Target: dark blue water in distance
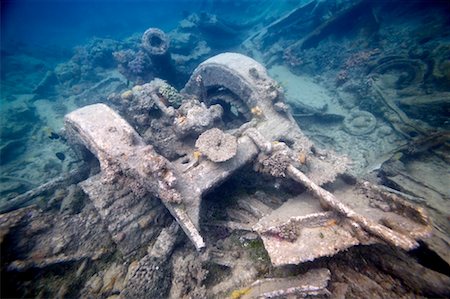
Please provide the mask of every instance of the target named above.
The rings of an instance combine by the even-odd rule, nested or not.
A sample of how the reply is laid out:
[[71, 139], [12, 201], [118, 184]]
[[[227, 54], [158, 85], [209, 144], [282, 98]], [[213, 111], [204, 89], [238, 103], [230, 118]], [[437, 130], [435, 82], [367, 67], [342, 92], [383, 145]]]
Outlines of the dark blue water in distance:
[[[333, 298], [450, 298], [450, 187], [450, 0], [0, 0], [0, 298], [109, 298], [212, 298], [269, 298], [268, 289], [286, 294], [301, 285], [300, 298], [318, 295]], [[100, 170], [98, 158], [85, 147], [89, 140], [80, 141], [79, 128], [64, 122], [67, 115], [86, 106], [96, 113], [108, 111], [101, 103], [115, 111], [137, 134], [127, 145], [140, 153], [144, 144], [163, 157], [137, 163], [150, 173], [143, 181], [135, 180], [143, 171], [122, 155], [124, 162], [108, 165], [113, 171]], [[312, 182], [331, 192], [346, 207], [352, 207], [356, 214], [312, 198]], [[294, 167], [311, 181], [297, 184], [292, 171]], [[197, 252], [196, 233], [205, 240], [206, 254]], [[390, 194], [376, 197], [365, 181]], [[187, 221], [177, 229], [178, 211], [186, 212]], [[125, 141], [111, 138], [104, 142], [111, 148]], [[171, 195], [190, 191], [187, 202]], [[278, 279], [276, 285], [268, 281], [252, 283], [262, 278]], [[103, 122], [90, 114], [85, 120]], [[201, 137], [215, 141], [203, 145]]]
[[70, 0], [66, 1], [38, 0], [19, 0], [15, 1], [2, 1], [2, 42], [12, 40], [39, 45], [56, 45], [72, 47], [94, 36], [104, 38], [112, 38], [121, 39], [137, 31], [143, 31], [150, 26], [155, 26], [165, 30], [173, 28], [187, 11], [195, 11], [201, 7], [201, 1], [105, 1], [98, 0], [90, 1], [80, 1]]
[[[247, 14], [243, 9], [250, 3], [257, 3], [257, 1], [238, 1], [172, 0], [163, 1], [157, 0], [91, 0], [7, 0], [1, 2], [1, 17], [2, 43], [14, 41], [40, 45], [55, 45], [71, 47], [83, 42], [92, 37], [121, 39], [135, 32], [139, 32], [153, 26], [166, 30], [173, 29], [179, 21], [191, 13], [196, 12], [206, 12], [237, 16], [241, 12]], [[281, 1], [289, 4], [300, 1]]]

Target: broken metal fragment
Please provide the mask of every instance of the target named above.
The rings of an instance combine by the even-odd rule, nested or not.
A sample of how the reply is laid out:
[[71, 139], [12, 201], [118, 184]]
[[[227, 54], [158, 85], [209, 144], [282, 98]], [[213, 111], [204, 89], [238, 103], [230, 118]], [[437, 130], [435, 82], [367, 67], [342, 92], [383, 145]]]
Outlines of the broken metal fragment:
[[330, 296], [331, 294], [327, 288], [329, 282], [331, 278], [331, 271], [325, 268], [321, 268], [319, 269], [313, 269], [304, 274], [296, 277], [280, 278], [270, 278], [257, 280], [248, 287], [242, 290], [239, 298], [243, 299], [258, 298], [264, 299], [275, 298], [302, 298], [306, 297], [311, 298], [317, 297], [322, 298], [325, 296]]
[[[343, 195], [335, 196], [319, 186], [334, 179], [346, 170], [347, 160], [316, 148], [300, 129], [288, 110], [275, 109], [275, 103], [283, 103], [283, 93], [268, 75], [264, 67], [249, 57], [234, 53], [224, 53], [208, 59], [196, 69], [180, 95], [183, 99], [180, 108], [166, 107], [156, 89], [143, 95], [135, 94], [137, 102], [151, 98], [163, 112], [164, 126], [171, 126], [170, 136], [161, 136], [178, 142], [166, 146], [177, 146], [184, 155], [169, 159], [161, 155], [136, 132], [133, 127], [106, 105], [98, 104], [79, 109], [66, 116], [66, 131], [70, 141], [84, 146], [95, 155], [100, 162], [101, 172], [80, 184], [90, 198], [115, 242], [124, 255], [128, 255], [148, 244], [159, 231], [151, 225], [150, 215], [154, 214], [158, 197], [170, 212], [199, 251], [206, 247], [200, 232], [199, 223], [202, 197], [226, 180], [244, 165], [255, 162], [259, 171], [278, 177], [289, 177], [305, 185], [320, 201], [309, 199], [304, 202], [303, 208], [290, 209], [296, 213], [285, 216], [280, 209], [274, 210], [249, 204], [239, 205], [247, 212], [227, 210], [229, 215], [237, 220], [248, 218], [244, 226], [229, 225], [243, 229], [253, 228], [261, 237], [274, 266], [296, 264], [323, 256], [329, 256], [354, 245], [384, 241], [407, 250], [417, 246], [416, 240], [426, 236], [429, 223], [414, 207], [392, 200], [392, 213], [388, 215], [379, 209], [384, 203], [375, 203], [376, 199], [363, 199], [364, 207], [356, 209], [354, 204], [345, 200], [347, 195], [352, 198], [362, 191], [355, 187], [345, 189]], [[309, 155], [307, 165], [296, 160], [300, 153]], [[193, 162], [190, 157], [199, 151], [209, 159], [197, 159]], [[410, 234], [397, 229], [405, 224]], [[319, 202], [332, 211], [324, 211]], [[367, 206], [374, 215], [366, 215]], [[390, 198], [375, 197], [386, 202]], [[295, 167], [301, 163], [302, 172]], [[279, 221], [271, 221], [278, 216]], [[152, 122], [162, 121], [156, 118]]]
[[385, 226], [379, 224], [359, 214], [341, 202], [332, 194], [314, 183], [305, 175], [300, 171], [291, 165], [288, 168], [288, 173], [290, 177], [306, 186], [313, 194], [331, 208], [341, 214], [347, 217], [363, 227], [364, 229], [380, 238], [388, 243], [399, 247], [405, 250], [410, 250], [415, 248], [419, 245], [415, 240], [405, 235], [399, 233]]
[[24, 272], [34, 269], [56, 268], [88, 261], [101, 259], [110, 254], [114, 250], [114, 246], [109, 235], [104, 229], [100, 222], [100, 218], [92, 206], [87, 205], [78, 214], [70, 215], [39, 210], [36, 206], [30, 206], [19, 210], [0, 215], [0, 235], [7, 238], [8, 247], [2, 247], [2, 262], [6, 272]]
[[79, 253], [71, 255], [61, 254], [57, 256], [46, 258], [39, 259], [33, 258], [25, 260], [17, 260], [8, 265], [7, 271], [16, 271], [23, 272], [32, 268], [44, 268], [52, 266], [59, 265], [74, 263], [79, 262], [85, 260], [96, 260], [110, 253], [106, 249], [101, 249], [96, 252], [91, 252]]
[[349, 227], [335, 212], [329, 211], [324, 212], [318, 201], [308, 194], [303, 194], [289, 200], [270, 214], [260, 219], [258, 223], [252, 227], [260, 236], [269, 255], [272, 265], [276, 266], [291, 265], [311, 261], [317, 258], [325, 256], [332, 256], [338, 252], [360, 243], [348, 228]]
[[11, 229], [18, 225], [22, 220], [29, 212], [30, 211], [34, 209], [33, 205], [32, 207], [27, 207], [16, 210], [9, 213], [1, 213], [0, 216], [0, 245], [2, 244], [4, 239]]
[[[334, 216], [318, 212], [303, 216], [292, 215], [288, 217], [279, 213], [275, 223], [266, 220], [274, 216], [263, 217], [253, 228], [260, 234], [273, 264], [277, 265], [294, 264], [310, 260], [321, 256], [334, 254], [339, 251], [362, 242], [368, 242], [369, 237], [364, 234], [369, 233], [392, 245], [408, 250], [414, 249], [419, 245], [415, 240], [425, 237], [429, 234], [430, 223], [422, 210], [398, 198], [381, 194], [378, 198], [394, 208], [389, 210], [381, 209], [385, 212], [396, 210], [396, 214], [406, 215], [406, 219], [398, 218], [392, 219], [389, 214], [383, 215], [373, 212], [379, 218], [375, 220], [358, 212], [332, 194], [315, 183], [289, 162], [289, 150], [283, 151], [283, 143], [275, 145], [266, 159], [257, 158], [257, 166], [273, 176], [287, 176], [304, 185], [320, 202], [323, 207], [334, 210], [338, 215]], [[252, 139], [262, 152], [269, 152], [264, 145], [268, 143], [259, 133], [248, 130], [254, 135]], [[372, 197], [372, 202], [376, 201], [377, 195]], [[376, 190], [366, 186], [362, 189]], [[401, 227], [406, 226], [410, 228], [405, 230]], [[336, 227], [337, 222], [343, 223]], [[270, 163], [263, 164], [269, 159]], [[277, 210], [271, 214], [278, 214]], [[286, 221], [280, 220], [285, 217]], [[370, 194], [366, 190], [365, 194]], [[351, 192], [349, 196], [354, 196]], [[343, 220], [347, 222], [345, 226]]]
[[[179, 222], [185, 232], [191, 239], [198, 249], [204, 248], [204, 242], [184, 210], [175, 205], [183, 199], [174, 186], [176, 179], [169, 162], [163, 157], [157, 154], [151, 146], [147, 145], [128, 123], [110, 108], [103, 104], [95, 104], [77, 110], [65, 116], [65, 124], [69, 139], [88, 148], [100, 160], [101, 173], [80, 184], [82, 188], [91, 198], [113, 237], [114, 241], [118, 243], [124, 254], [128, 254], [151, 240], [154, 233], [146, 229], [140, 229], [136, 222], [153, 208], [153, 204], [148, 198], [154, 194], [163, 202], [171, 213]], [[117, 197], [117, 186], [123, 186], [119, 190], [130, 190], [125, 194]]]

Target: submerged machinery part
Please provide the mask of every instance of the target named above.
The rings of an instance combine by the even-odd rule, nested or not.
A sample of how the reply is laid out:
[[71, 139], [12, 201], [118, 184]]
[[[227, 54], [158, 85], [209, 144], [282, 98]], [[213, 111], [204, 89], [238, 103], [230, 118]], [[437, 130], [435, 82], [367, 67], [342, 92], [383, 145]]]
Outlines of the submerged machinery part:
[[[155, 229], [150, 225], [138, 225], [150, 222], [146, 219], [155, 203], [151, 198], [159, 198], [177, 221], [199, 252], [206, 246], [201, 235], [199, 222], [202, 198], [244, 166], [254, 162], [264, 164], [268, 173], [280, 176], [291, 174], [290, 169], [294, 169], [295, 158], [300, 151], [308, 153], [308, 166], [302, 169], [308, 187], [314, 186], [313, 190], [322, 190], [319, 185], [332, 181], [346, 169], [343, 160], [326, 152], [312, 149], [312, 143], [302, 132], [287, 110], [275, 109], [276, 103], [283, 103], [283, 95], [277, 88], [276, 82], [269, 77], [264, 67], [249, 57], [234, 53], [224, 53], [208, 59], [195, 70], [182, 92], [187, 95], [185, 101], [172, 115], [176, 121], [185, 123], [181, 111], [188, 116], [190, 110], [198, 108], [198, 104], [190, 106], [186, 104], [195, 96], [207, 103], [200, 103], [205, 107], [214, 108], [215, 103], [209, 103], [208, 90], [226, 90], [235, 96], [231, 99], [237, 107], [245, 106], [250, 112], [250, 119], [238, 128], [224, 132], [215, 126], [214, 120], [203, 126], [198, 126], [200, 137], [190, 134], [180, 138], [186, 155], [172, 161], [156, 152], [152, 146], [145, 143], [141, 136], [120, 116], [104, 104], [86, 106], [68, 114], [65, 119], [66, 131], [70, 142], [83, 145], [96, 156], [100, 162], [101, 172], [79, 184], [90, 198], [120, 251], [126, 256], [147, 245], [155, 235]], [[339, 227], [342, 234], [338, 245], [334, 238], [323, 239], [322, 226], [331, 221], [339, 221], [345, 217], [360, 232], [362, 227], [377, 236], [389, 241], [403, 240], [403, 238], [349, 210], [338, 211], [339, 217], [318, 222], [319, 228], [314, 228], [319, 234], [306, 235], [309, 244], [322, 244], [301, 250], [288, 251], [296, 237], [301, 241], [303, 237], [292, 235], [291, 241], [272, 236], [271, 232], [278, 229], [259, 222], [259, 232], [274, 264], [292, 264], [332, 254], [361, 242], [350, 234], [345, 227]], [[337, 201], [328, 192], [325, 203]], [[390, 242], [405, 248], [413, 247], [399, 242]], [[324, 211], [316, 204], [317, 213]], [[302, 213], [303, 209], [296, 209], [294, 213]], [[306, 215], [305, 221], [315, 218]], [[411, 224], [411, 232], [416, 229]], [[179, 146], [174, 143], [167, 146]], [[194, 162], [188, 160], [191, 155]]]
[[165, 55], [168, 53], [168, 49], [170, 44], [170, 40], [163, 31], [157, 28], [150, 28], [145, 31], [142, 37], [142, 41], [141, 46], [150, 56]]
[[156, 71], [158, 77], [171, 82], [175, 87], [180, 88], [181, 82], [186, 80], [185, 76], [175, 68], [175, 64], [173, 63], [169, 49], [170, 44], [170, 40], [168, 36], [161, 30], [157, 28], [150, 28], [145, 31], [142, 37], [141, 42], [141, 47], [146, 54], [150, 57], [154, 68]]
[[[235, 53], [224, 53], [213, 57], [200, 64], [194, 71], [189, 81], [181, 92], [190, 95], [194, 95], [209, 105], [216, 104], [215, 99], [220, 90], [220, 100], [226, 102], [244, 112], [242, 114], [245, 120], [245, 114], [249, 116], [255, 124], [253, 125], [262, 135], [266, 139], [272, 142], [281, 141], [289, 141], [290, 146], [296, 151], [307, 153], [310, 163], [307, 174], [313, 181], [320, 185], [334, 180], [337, 174], [344, 172], [347, 166], [347, 161], [328, 152], [322, 158], [312, 152], [313, 144], [303, 133], [294, 119], [285, 105], [284, 95], [278, 83], [268, 76], [266, 69], [256, 61], [244, 55]], [[249, 124], [247, 120], [237, 131], [244, 131], [240, 129]], [[249, 109], [246, 113], [242, 108]], [[227, 116], [225, 110], [223, 118]], [[241, 117], [238, 113], [236, 118]]]
[[224, 53], [213, 57], [200, 64], [194, 71], [182, 92], [189, 94], [196, 95], [206, 102], [215, 97], [218, 91], [227, 91], [243, 103], [246, 107], [250, 109], [258, 105], [266, 107], [273, 106], [273, 103], [282, 99], [282, 95], [275, 81], [268, 76], [265, 68], [254, 60], [246, 56], [235, 53]]
[[146, 144], [133, 128], [122, 118], [110, 108], [103, 104], [94, 104], [73, 111], [65, 117], [65, 126], [69, 140], [75, 144], [83, 145], [96, 156], [100, 163], [101, 172], [80, 183], [83, 190], [87, 193], [119, 248], [123, 254], [127, 255], [147, 244], [154, 236], [154, 232], [151, 227], [136, 225], [145, 220], [155, 203], [149, 199], [156, 197], [160, 199], [171, 213], [199, 251], [204, 247], [202, 238], [182, 207], [178, 205], [181, 197], [175, 186], [177, 177], [172, 166], [168, 160], [155, 152], [152, 146]]
[[375, 129], [377, 122], [375, 116], [369, 112], [365, 111], [354, 110], [350, 112], [350, 114], [346, 116], [343, 122], [344, 128], [346, 132], [352, 135], [360, 136], [361, 135], [365, 135], [371, 133]]
[[[115, 240], [126, 254], [133, 250], [137, 245], [130, 248], [129, 243], [138, 244], [147, 240], [145, 230], [141, 233], [143, 237], [138, 241], [129, 242], [128, 237], [136, 234], [136, 230], [127, 231], [131, 219], [140, 219], [142, 208], [137, 208], [144, 199], [150, 195], [159, 197], [179, 223], [199, 251], [205, 246], [199, 232], [199, 218], [201, 199], [205, 194], [226, 180], [243, 166], [254, 160], [258, 154], [258, 149], [250, 138], [243, 133], [246, 128], [254, 127], [267, 139], [272, 141], [283, 140], [296, 140], [298, 147], [308, 148], [313, 145], [303, 134], [291, 115], [286, 112], [278, 112], [274, 107], [274, 102], [282, 102], [283, 98], [276, 87], [276, 82], [269, 77], [264, 67], [252, 59], [240, 54], [226, 53], [214, 57], [201, 64], [195, 71], [184, 90], [190, 97], [203, 93], [205, 88], [219, 87], [232, 91], [243, 104], [247, 106], [253, 120], [243, 124], [239, 130], [234, 132], [237, 146], [235, 155], [227, 161], [217, 163], [204, 159], [199, 159], [193, 167], [186, 167], [186, 156], [171, 162], [157, 153], [151, 146], [147, 145], [131, 126], [107, 106], [100, 104], [88, 106], [77, 110], [66, 116], [66, 130], [74, 143], [82, 144], [98, 158], [102, 170], [100, 174], [87, 180], [81, 184], [98, 209]], [[103, 195], [109, 192], [113, 197], [118, 196], [108, 191], [113, 189], [108, 182], [118, 182], [124, 185], [133, 186], [134, 193], [133, 197], [111, 199]], [[333, 166], [331, 158], [327, 163], [329, 169], [317, 172], [318, 167], [308, 174], [316, 178], [318, 183], [333, 179], [341, 168]], [[127, 217], [110, 219], [108, 209], [114, 207], [104, 202], [106, 200], [115, 202], [116, 199], [121, 209], [129, 209]], [[193, 143], [184, 145], [191, 150], [193, 157], [196, 150]]]

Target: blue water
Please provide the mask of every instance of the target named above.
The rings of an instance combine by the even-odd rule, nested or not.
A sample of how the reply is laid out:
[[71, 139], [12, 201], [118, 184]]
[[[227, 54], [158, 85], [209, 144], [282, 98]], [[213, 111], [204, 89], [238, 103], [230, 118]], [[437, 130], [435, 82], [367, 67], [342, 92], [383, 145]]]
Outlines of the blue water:
[[[121, 1], [115, 0], [7, 0], [1, 2], [1, 20], [2, 48], [7, 48], [14, 42], [30, 44], [34, 46], [49, 46], [72, 47], [80, 44], [93, 37], [120, 39], [127, 37], [136, 32], [141, 32], [150, 27], [157, 27], [163, 30], [170, 30], [176, 27], [177, 22], [193, 12], [202, 12], [215, 13], [221, 16], [244, 17], [248, 16], [249, 12], [244, 10], [251, 5], [256, 6], [257, 1], [232, 1], [222, 0], [218, 1], [198, 0], [127, 0]], [[300, 1], [281, 1], [280, 6], [291, 5]]]
[[[67, 160], [61, 165], [54, 152], [62, 152], [62, 148], [47, 149], [54, 160], [45, 167], [53, 169], [44, 176], [28, 171], [22, 163], [26, 160], [38, 164], [37, 150], [48, 142], [45, 136], [61, 129], [64, 114], [80, 106], [104, 100], [109, 94], [95, 94], [88, 100], [72, 98], [119, 71], [126, 79], [126, 87], [147, 82], [156, 76], [166, 80], [178, 88], [182, 88], [193, 69], [204, 60], [218, 53], [229, 51], [240, 52], [261, 61], [285, 88], [288, 102], [304, 102], [310, 108], [293, 107], [295, 113], [311, 113], [311, 107], [329, 107], [332, 113], [341, 114], [353, 104], [346, 104], [341, 107], [330, 106], [323, 100], [312, 101], [315, 95], [303, 98], [302, 85], [296, 75], [321, 76], [331, 93], [353, 77], [357, 78], [372, 71], [377, 59], [410, 59], [412, 64], [401, 70], [402, 64], [380, 68], [397, 87], [406, 88], [414, 70], [425, 69], [423, 81], [419, 87], [419, 93], [448, 90], [448, 56], [446, 47], [449, 6], [445, 1], [414, 1], [402, 6], [402, 1], [368, 1], [354, 9], [343, 21], [337, 20], [338, 26], [320, 32], [321, 24], [334, 18], [332, 14], [353, 1], [245, 1], [179, 0], [175, 1], [51, 0], [8, 0], [1, 2], [0, 84], [1, 92], [0, 105], [3, 122], [1, 126], [2, 146], [0, 162], [5, 177], [18, 177], [29, 181], [31, 185], [37, 185], [66, 170]], [[139, 57], [140, 37], [150, 27], [159, 28], [167, 34], [173, 34], [170, 49], [174, 57], [181, 56], [177, 67], [145, 64], [145, 57]], [[424, 114], [413, 107], [406, 106], [411, 117], [420, 118], [439, 127], [448, 127], [447, 115], [441, 106], [432, 107], [434, 113]], [[261, 40], [255, 39], [243, 46], [245, 39], [304, 3], [306, 8], [297, 12], [278, 25], [274, 23], [269, 33]], [[381, 113], [372, 101], [364, 98], [358, 105], [361, 110], [369, 110], [376, 115]], [[121, 65], [116, 56], [132, 50], [131, 58]], [[185, 23], [198, 22], [194, 27]]]
[[100, 0], [88, 1], [84, 0], [80, 1], [70, 0], [66, 1], [38, 0], [18, 0], [14, 1], [2, 1], [2, 47], [8, 47], [10, 42], [27, 43], [38, 46], [56, 45], [63, 47], [71, 47], [80, 44], [93, 37], [121, 39], [130, 35], [135, 32], [143, 31], [149, 27], [155, 26], [165, 30], [172, 29], [183, 16], [183, 13], [196, 10], [202, 6], [201, 1], [104, 1]]
[[[179, 27], [179, 22], [193, 15], [206, 16], [208, 21], [217, 17], [226, 29], [203, 29], [202, 34], [196, 33], [194, 48], [203, 37], [208, 40], [209, 54], [200, 56], [202, 60], [223, 51], [238, 50], [238, 45], [246, 37], [232, 32], [242, 33], [255, 26], [262, 26], [296, 5], [298, 1], [283, 1], [276, 5], [268, 1], [219, 1], [197, 0], [156, 1], [80, 0], [9, 0], [1, 2], [0, 85], [1, 130], [2, 143], [0, 162], [3, 177], [9, 187], [0, 186], [8, 190], [14, 177], [26, 185], [15, 190], [19, 193], [38, 185], [67, 170], [69, 158], [61, 163], [55, 153], [65, 151], [61, 143], [47, 137], [61, 128], [64, 114], [89, 102], [75, 103], [69, 99], [110, 76], [112, 72], [120, 70], [112, 53], [122, 50], [139, 51], [140, 38], [144, 31], [152, 27], [161, 29], [167, 34]], [[201, 60], [197, 59], [184, 67], [183, 74], [175, 74], [159, 66], [158, 76], [181, 88], [191, 72]], [[149, 81], [154, 76], [132, 76], [124, 72], [128, 85]], [[189, 55], [189, 43], [180, 49], [170, 48], [176, 54]], [[102, 100], [107, 94], [92, 96], [90, 103]], [[246, 24], [259, 14], [263, 23]], [[153, 70], [142, 68], [143, 75]], [[27, 167], [22, 163], [29, 160]], [[45, 172], [41, 167], [51, 169]]]

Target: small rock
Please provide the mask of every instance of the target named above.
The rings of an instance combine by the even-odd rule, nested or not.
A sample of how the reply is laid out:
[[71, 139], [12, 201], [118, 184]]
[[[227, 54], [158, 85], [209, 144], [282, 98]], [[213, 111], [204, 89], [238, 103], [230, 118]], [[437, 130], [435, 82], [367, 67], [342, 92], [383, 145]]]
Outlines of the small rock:
[[390, 135], [394, 132], [393, 131], [391, 127], [387, 126], [383, 125], [385, 126], [381, 126], [378, 130], [378, 133], [379, 137], [382, 137]]
[[258, 239], [258, 235], [256, 233], [250, 232], [248, 233], [247, 233], [240, 237], [241, 241], [241, 242], [248, 241], [252, 241]]
[[121, 288], [123, 288], [124, 272], [125, 268], [121, 265], [117, 265], [116, 263], [113, 263], [106, 271], [103, 277], [103, 286], [101, 290], [102, 293], [107, 293], [113, 291], [120, 291]]
[[132, 274], [135, 272], [139, 265], [139, 262], [135, 260], [136, 261], [131, 262], [128, 268], [124, 281], [124, 285], [126, 285], [128, 282]]
[[68, 188], [69, 192], [64, 198], [61, 203], [60, 210], [61, 213], [70, 214], [75, 214], [81, 211], [82, 208], [84, 204], [84, 194], [82, 190], [78, 186], [74, 184], [75, 185], [72, 185]]
[[128, 90], [126, 91], [121, 94], [121, 98], [126, 101], [131, 101], [133, 98], [133, 92], [130, 90]]
[[86, 284], [86, 287], [88, 290], [89, 288], [91, 293], [98, 294], [103, 285], [102, 279], [97, 275], [99, 274], [96, 274], [90, 278]]
[[66, 157], [64, 153], [60, 152], [55, 153], [56, 157], [61, 161], [64, 161]]

